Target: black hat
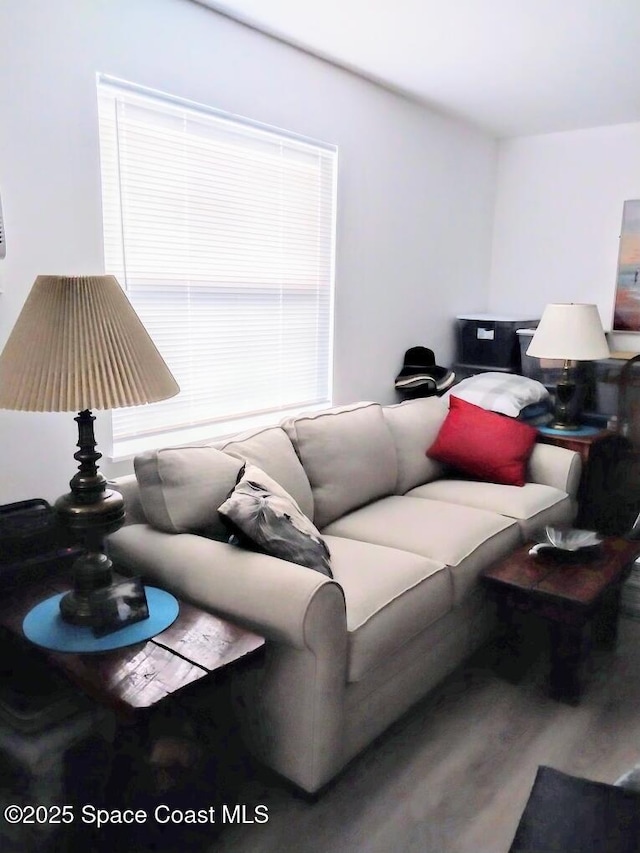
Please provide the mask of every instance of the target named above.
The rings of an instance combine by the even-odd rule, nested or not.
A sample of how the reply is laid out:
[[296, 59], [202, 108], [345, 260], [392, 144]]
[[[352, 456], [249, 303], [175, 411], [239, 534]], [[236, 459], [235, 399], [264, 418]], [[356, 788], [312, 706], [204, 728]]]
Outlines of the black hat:
[[403, 366], [395, 381], [395, 389], [402, 391], [428, 391], [433, 394], [440, 393], [448, 388], [455, 381], [455, 373], [447, 368], [436, 365], [434, 353], [431, 349], [421, 346], [415, 346], [408, 349], [405, 354]]

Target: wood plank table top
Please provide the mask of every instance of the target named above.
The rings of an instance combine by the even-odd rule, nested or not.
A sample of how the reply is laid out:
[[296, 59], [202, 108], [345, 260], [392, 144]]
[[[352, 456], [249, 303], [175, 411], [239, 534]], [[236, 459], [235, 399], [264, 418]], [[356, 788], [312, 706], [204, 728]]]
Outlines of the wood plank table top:
[[[60, 670], [77, 686], [96, 700], [110, 707], [123, 718], [130, 718], [139, 710], [153, 706], [190, 684], [240, 661], [265, 646], [264, 638], [250, 631], [184, 602], [180, 602], [180, 611], [177, 619], [170, 627], [150, 640], [116, 650], [94, 654], [63, 653], [44, 649], [39, 649], [54, 667]], [[51, 576], [18, 586], [0, 596], [0, 625], [23, 638], [22, 621], [32, 607], [46, 598], [69, 588], [69, 582], [62, 573], [52, 572]]]
[[528, 554], [532, 543], [525, 544], [486, 570], [481, 577], [498, 605], [499, 634], [496, 643], [500, 665], [510, 671], [518, 671], [524, 644], [523, 617], [546, 623], [550, 644], [550, 688], [552, 696], [575, 705], [580, 699], [587, 662], [593, 641], [613, 649], [616, 641], [621, 587], [633, 562], [640, 554], [640, 542], [610, 536], [595, 548], [581, 554], [559, 555], [543, 551], [535, 555]]
[[591, 608], [600, 600], [609, 587], [623, 581], [626, 572], [640, 553], [640, 540], [629, 540], [619, 537], [608, 537], [593, 551], [582, 558], [578, 555], [573, 555], [564, 560], [555, 555], [542, 553], [529, 556], [530, 543], [522, 546], [483, 572], [483, 579], [491, 585], [526, 592], [534, 596], [546, 597], [577, 607]]

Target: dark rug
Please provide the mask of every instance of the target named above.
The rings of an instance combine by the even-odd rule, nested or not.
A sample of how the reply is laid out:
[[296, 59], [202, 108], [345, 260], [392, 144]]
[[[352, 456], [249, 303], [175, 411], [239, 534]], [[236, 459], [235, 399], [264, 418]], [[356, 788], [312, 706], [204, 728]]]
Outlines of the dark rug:
[[611, 785], [572, 776], [549, 767], [540, 766], [509, 853], [640, 853], [640, 793]]

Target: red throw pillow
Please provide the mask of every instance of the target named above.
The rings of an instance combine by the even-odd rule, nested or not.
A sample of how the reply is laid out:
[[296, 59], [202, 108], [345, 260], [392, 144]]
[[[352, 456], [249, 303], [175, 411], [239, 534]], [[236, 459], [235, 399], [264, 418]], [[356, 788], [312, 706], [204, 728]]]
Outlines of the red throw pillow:
[[451, 395], [449, 412], [434, 442], [426, 452], [429, 457], [457, 468], [463, 472], [483, 480], [503, 484], [524, 486], [527, 463], [537, 438], [537, 432], [535, 428], [504, 415], [491, 412]]

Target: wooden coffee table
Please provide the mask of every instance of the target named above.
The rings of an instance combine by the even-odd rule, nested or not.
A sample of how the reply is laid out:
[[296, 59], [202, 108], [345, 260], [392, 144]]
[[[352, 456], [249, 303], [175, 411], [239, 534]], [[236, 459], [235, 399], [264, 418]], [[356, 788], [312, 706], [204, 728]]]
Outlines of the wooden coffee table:
[[492, 566], [483, 573], [482, 580], [496, 600], [501, 633], [497, 645], [509, 656], [515, 656], [521, 652], [518, 633], [520, 614], [529, 614], [546, 624], [549, 628], [551, 647], [550, 689], [553, 696], [574, 705], [579, 701], [583, 668], [594, 640], [610, 647], [616, 642], [621, 587], [640, 551], [640, 541], [632, 541], [617, 537], [608, 537], [600, 546], [584, 556], [573, 555], [566, 559], [544, 552], [534, 556], [529, 555], [530, 542]]

